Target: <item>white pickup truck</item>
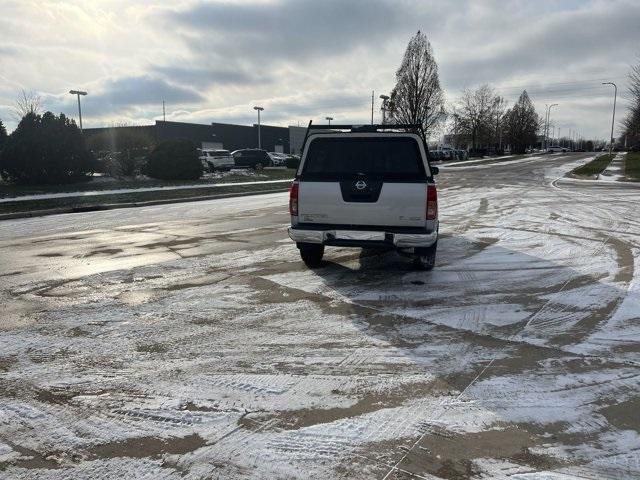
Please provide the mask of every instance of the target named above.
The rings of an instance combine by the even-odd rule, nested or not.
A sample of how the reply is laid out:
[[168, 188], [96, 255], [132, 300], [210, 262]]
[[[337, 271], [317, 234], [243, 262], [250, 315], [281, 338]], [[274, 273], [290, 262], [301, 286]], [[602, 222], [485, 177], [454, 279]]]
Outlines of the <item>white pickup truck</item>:
[[429, 164], [427, 146], [420, 125], [310, 126], [305, 140], [301, 162], [290, 190], [289, 208], [291, 217], [290, 238], [296, 243], [303, 260], [311, 269], [321, 265], [325, 246], [368, 247], [392, 247], [402, 254], [412, 257], [416, 268], [430, 270], [434, 267], [438, 236], [438, 217], [437, 192], [434, 177], [439, 170]]

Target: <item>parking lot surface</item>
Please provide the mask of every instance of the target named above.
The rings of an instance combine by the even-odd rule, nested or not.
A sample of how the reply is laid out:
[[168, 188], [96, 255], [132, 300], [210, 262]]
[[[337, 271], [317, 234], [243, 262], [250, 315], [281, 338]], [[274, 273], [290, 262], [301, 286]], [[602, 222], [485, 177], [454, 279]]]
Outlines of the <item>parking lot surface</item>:
[[0, 478], [152, 478], [156, 479], [255, 478], [517, 478], [630, 478], [640, 476], [640, 379], [639, 188], [625, 184], [565, 181], [563, 175], [589, 158], [590, 154], [561, 154], [501, 163], [484, 162], [443, 167], [438, 178], [441, 226], [437, 265], [432, 272], [412, 271], [410, 261], [390, 252], [328, 248], [323, 268], [307, 270], [287, 235], [287, 194], [278, 194], [1, 222], [0, 232]]

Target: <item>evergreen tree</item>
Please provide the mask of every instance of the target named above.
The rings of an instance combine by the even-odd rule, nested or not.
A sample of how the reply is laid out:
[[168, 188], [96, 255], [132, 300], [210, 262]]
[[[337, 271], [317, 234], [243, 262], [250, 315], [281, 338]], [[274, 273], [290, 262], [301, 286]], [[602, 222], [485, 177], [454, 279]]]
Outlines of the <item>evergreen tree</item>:
[[9, 136], [0, 156], [0, 175], [6, 180], [14, 182], [34, 184], [49, 183], [65, 183], [79, 180], [87, 176], [93, 168], [93, 158], [91, 153], [87, 150], [83, 136], [74, 121], [61, 114], [57, 116], [50, 112], [41, 115], [30, 111], [23, 117], [15, 131]]
[[535, 110], [534, 106], [526, 91], [523, 91], [515, 105], [511, 109], [506, 112], [504, 124], [505, 138], [508, 144], [510, 144], [512, 153], [522, 154], [526, 152], [527, 147], [535, 144], [537, 140], [537, 136], [540, 126], [540, 119]]
[[408, 44], [401, 65], [396, 73], [396, 85], [392, 91], [390, 98], [389, 111], [392, 122], [401, 123], [422, 124], [426, 133], [431, 132], [442, 119], [442, 114], [444, 107], [444, 93], [440, 85], [437, 63], [433, 55], [433, 50], [425, 34], [418, 31]]

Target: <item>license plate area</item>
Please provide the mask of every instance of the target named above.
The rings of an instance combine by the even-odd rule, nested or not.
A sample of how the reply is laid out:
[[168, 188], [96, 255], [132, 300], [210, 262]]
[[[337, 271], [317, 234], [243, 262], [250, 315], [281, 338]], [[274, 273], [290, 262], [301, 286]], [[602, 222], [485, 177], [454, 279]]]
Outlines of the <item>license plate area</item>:
[[335, 231], [335, 239], [340, 240], [346, 240], [369, 241], [385, 241], [385, 232], [363, 231], [337, 230], [339, 231]]

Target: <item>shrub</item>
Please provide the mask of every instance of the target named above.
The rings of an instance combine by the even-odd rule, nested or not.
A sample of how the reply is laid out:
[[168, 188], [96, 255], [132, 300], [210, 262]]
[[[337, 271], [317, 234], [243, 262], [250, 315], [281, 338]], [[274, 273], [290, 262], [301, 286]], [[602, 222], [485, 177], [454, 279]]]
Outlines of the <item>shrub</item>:
[[157, 145], [148, 157], [146, 168], [145, 170], [146, 174], [154, 178], [170, 180], [179, 179], [199, 179], [203, 172], [203, 168], [195, 145], [192, 141], [184, 139], [174, 139], [170, 140], [166, 140]]
[[2, 121], [0, 119], [0, 152], [1, 152], [6, 142], [8, 137], [6, 129]]
[[32, 112], [24, 116], [16, 129], [8, 138], [0, 156], [0, 175], [7, 181], [29, 184], [58, 183], [66, 183], [80, 180], [90, 175], [95, 164], [91, 152], [86, 148], [84, 138], [74, 122], [63, 115], [56, 116], [50, 112], [40, 115]]
[[113, 176], [134, 176], [140, 173], [146, 158], [154, 143], [152, 137], [145, 132], [141, 127], [135, 127], [124, 125], [118, 125], [107, 130], [103, 131], [88, 138], [87, 143], [94, 152], [98, 152], [103, 164], [101, 168], [103, 172]]
[[290, 156], [286, 158], [285, 164], [287, 168], [296, 169], [299, 167], [300, 161], [301, 161], [299, 157], [295, 156]]

